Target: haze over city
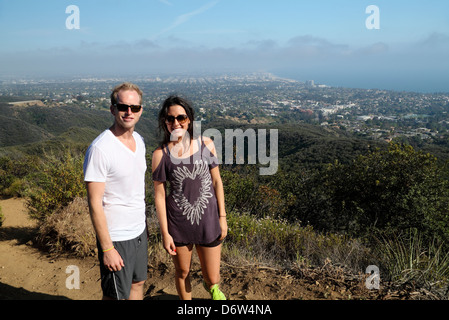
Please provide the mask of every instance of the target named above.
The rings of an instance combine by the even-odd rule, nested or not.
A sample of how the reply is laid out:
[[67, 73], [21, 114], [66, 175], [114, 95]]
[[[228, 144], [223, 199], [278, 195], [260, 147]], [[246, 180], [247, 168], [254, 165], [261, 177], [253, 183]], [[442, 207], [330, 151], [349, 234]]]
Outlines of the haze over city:
[[0, 0], [0, 78], [5, 79], [24, 77], [66, 77], [84, 75], [92, 76], [181, 73], [194, 74], [200, 73], [269, 72], [278, 76], [303, 81], [311, 80], [331, 86], [429, 92], [449, 92], [449, 2], [437, 0], [426, 1], [380, 0], [369, 1], [339, 0], [304, 1], [292, 0], [277, 1], [259, 0], [210, 0], [94, 1], [78, 0], [62, 1]]

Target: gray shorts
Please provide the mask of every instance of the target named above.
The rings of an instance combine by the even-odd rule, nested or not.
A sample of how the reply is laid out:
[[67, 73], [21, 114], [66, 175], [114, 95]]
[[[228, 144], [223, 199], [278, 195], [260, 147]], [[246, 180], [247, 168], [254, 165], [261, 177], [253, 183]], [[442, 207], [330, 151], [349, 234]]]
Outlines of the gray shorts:
[[131, 286], [133, 282], [140, 282], [147, 279], [148, 249], [148, 239], [146, 229], [138, 238], [125, 241], [113, 242], [115, 248], [123, 259], [125, 265], [121, 270], [116, 272], [108, 270], [104, 265], [103, 260], [103, 253], [98, 241], [97, 243], [98, 247], [101, 277], [101, 286], [103, 291], [103, 295], [107, 297], [119, 300], [128, 299], [130, 294]]

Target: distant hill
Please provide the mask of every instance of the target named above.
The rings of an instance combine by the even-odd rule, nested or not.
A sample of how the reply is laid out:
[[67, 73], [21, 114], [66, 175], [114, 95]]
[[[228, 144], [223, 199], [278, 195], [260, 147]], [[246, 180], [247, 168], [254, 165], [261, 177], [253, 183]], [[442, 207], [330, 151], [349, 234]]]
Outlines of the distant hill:
[[2, 124], [0, 127], [0, 147], [19, 145], [33, 142], [37, 142], [51, 138], [53, 135], [45, 130], [36, 125], [30, 123], [23, 120], [19, 118], [8, 116], [8, 113], [1, 112], [3, 113], [0, 116], [0, 121]]
[[[113, 123], [113, 118], [108, 110], [98, 110], [72, 106], [55, 107], [35, 106], [21, 107], [0, 103], [0, 119], [2, 123], [0, 130], [0, 155], [11, 154], [19, 152], [30, 154], [39, 154], [46, 150], [53, 149], [58, 149], [62, 146], [76, 147], [81, 150], [86, 148], [94, 138]], [[298, 125], [288, 124], [280, 125], [258, 124], [260, 125], [243, 124], [223, 119], [216, 119], [213, 121], [202, 125], [202, 131], [211, 128], [216, 128], [224, 134], [225, 129], [240, 129], [244, 131], [250, 128], [256, 130], [277, 128], [279, 132], [279, 156], [280, 166], [287, 170], [295, 170], [301, 167], [318, 168], [337, 159], [345, 164], [359, 154], [365, 153], [372, 147], [384, 145], [384, 143], [365, 140], [356, 138], [341, 130], [299, 123]], [[148, 147], [148, 153], [152, 152], [160, 140], [157, 127], [157, 110], [149, 110], [144, 113], [135, 130], [143, 136]]]
[[[0, 128], [0, 155], [13, 153], [18, 151], [26, 153], [39, 153], [39, 150], [51, 148], [53, 146], [74, 144], [80, 147], [84, 145], [87, 147], [94, 138], [103, 131], [111, 126], [113, 122], [113, 116], [106, 110], [94, 110], [81, 107], [56, 107], [34, 106], [22, 107], [14, 106], [4, 103], [0, 103], [0, 118], [2, 125]], [[155, 145], [156, 141], [157, 120], [150, 117], [143, 116], [136, 129], [144, 138], [148, 145]]]
[[370, 150], [384, 147], [388, 144], [382, 141], [367, 140], [353, 137], [345, 132], [338, 129], [331, 129], [305, 124], [298, 124], [297, 126], [291, 125], [285, 125], [279, 131], [279, 157], [281, 164], [284, 163], [292, 171], [296, 167], [301, 166], [309, 168], [319, 168], [326, 164], [335, 162], [337, 160], [342, 163], [348, 163], [357, 156], [361, 154], [365, 154]]
[[[322, 168], [325, 164], [334, 163], [336, 159], [342, 163], [348, 163], [357, 156], [361, 154], [366, 154], [370, 149], [386, 147], [386, 143], [382, 141], [374, 141], [355, 137], [349, 133], [339, 129], [301, 123], [295, 124], [267, 124], [255, 125], [236, 123], [229, 120], [219, 121], [214, 121], [202, 126], [203, 131], [209, 128], [215, 128], [222, 132], [223, 140], [223, 153], [224, 151], [224, 129], [230, 129], [234, 130], [238, 128], [243, 130], [243, 132], [250, 128], [254, 129], [257, 135], [258, 129], [267, 129], [268, 134], [271, 129], [278, 129], [278, 146], [279, 164], [280, 168], [286, 171], [295, 171], [301, 168], [316, 169]], [[269, 145], [267, 140], [267, 152], [269, 152]]]

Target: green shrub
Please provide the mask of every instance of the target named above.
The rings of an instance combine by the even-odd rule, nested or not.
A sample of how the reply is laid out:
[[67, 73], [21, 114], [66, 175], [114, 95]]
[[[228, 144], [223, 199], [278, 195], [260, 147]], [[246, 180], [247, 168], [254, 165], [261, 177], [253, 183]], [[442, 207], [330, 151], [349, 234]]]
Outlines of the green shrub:
[[81, 154], [72, 154], [69, 150], [65, 150], [61, 155], [49, 154], [45, 155], [43, 160], [36, 166], [34, 174], [30, 175], [30, 184], [31, 184], [29, 197], [27, 201], [30, 217], [40, 220], [43, 220], [46, 216], [50, 215], [58, 209], [66, 206], [77, 197], [82, 197], [86, 196], [86, 191], [83, 179], [83, 166], [84, 156]]
[[284, 267], [290, 267], [295, 265], [320, 266], [330, 259], [334, 263], [344, 265], [351, 269], [361, 271], [371, 257], [369, 250], [358, 241], [345, 236], [334, 234], [322, 234], [315, 231], [310, 225], [304, 226], [284, 220], [269, 217], [265, 218], [257, 218], [248, 214], [228, 213], [228, 237], [225, 243], [228, 250], [242, 254], [246, 253], [246, 260], [258, 259], [259, 261]]
[[227, 212], [237, 211], [242, 212], [246, 212], [258, 217], [276, 217], [283, 218], [289, 207], [293, 202], [290, 196], [285, 197], [277, 190], [267, 184], [263, 184], [255, 179], [254, 174], [232, 172], [227, 169], [223, 169], [221, 173], [225, 195], [225, 202]]
[[328, 168], [308, 179], [295, 191], [296, 203], [291, 209], [297, 219], [309, 223], [319, 230], [349, 234], [353, 236], [362, 237], [368, 235], [374, 230], [388, 230], [392, 232], [399, 232], [413, 227], [421, 230], [425, 241], [429, 241], [434, 235], [442, 241], [449, 241], [449, 218], [447, 210], [449, 206], [449, 181], [445, 179], [444, 168], [439, 164], [434, 156], [418, 151], [407, 145], [390, 144], [388, 150], [376, 150], [364, 156], [360, 156], [350, 164], [346, 165], [337, 162], [328, 166]]
[[236, 210], [241, 211], [249, 211], [248, 209], [251, 205], [252, 199], [256, 194], [256, 183], [254, 177], [244, 177], [239, 174], [223, 168], [221, 171], [221, 176], [223, 181], [223, 185], [225, 194], [225, 198], [226, 210], [229, 212]]
[[380, 259], [381, 263], [382, 271], [390, 280], [401, 283], [409, 283], [413, 282], [414, 285], [422, 286], [428, 284], [440, 284], [447, 283], [449, 276], [449, 252], [444, 252], [442, 243], [435, 239], [430, 242], [425, 242], [422, 233], [415, 229], [411, 229], [401, 234], [387, 234], [383, 233], [377, 236], [376, 253]]
[[18, 156], [15, 160], [7, 156], [0, 157], [0, 195], [7, 197], [21, 197], [26, 196], [29, 189], [29, 185], [27, 181], [27, 177], [35, 168], [38, 161], [38, 157], [26, 155], [27, 156]]

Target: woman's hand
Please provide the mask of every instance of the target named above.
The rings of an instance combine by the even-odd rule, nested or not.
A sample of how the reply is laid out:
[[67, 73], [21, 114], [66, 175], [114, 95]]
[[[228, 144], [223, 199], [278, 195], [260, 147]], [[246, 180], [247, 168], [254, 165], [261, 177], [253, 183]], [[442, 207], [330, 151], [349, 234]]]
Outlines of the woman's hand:
[[171, 255], [174, 256], [176, 255], [176, 247], [174, 243], [173, 239], [170, 234], [166, 234], [166, 235], [162, 237], [164, 249]]
[[219, 240], [221, 241], [222, 240], [226, 237], [228, 232], [228, 228], [227, 223], [226, 216], [220, 216], [219, 218], [219, 222], [221, 229], [221, 236]]

